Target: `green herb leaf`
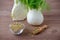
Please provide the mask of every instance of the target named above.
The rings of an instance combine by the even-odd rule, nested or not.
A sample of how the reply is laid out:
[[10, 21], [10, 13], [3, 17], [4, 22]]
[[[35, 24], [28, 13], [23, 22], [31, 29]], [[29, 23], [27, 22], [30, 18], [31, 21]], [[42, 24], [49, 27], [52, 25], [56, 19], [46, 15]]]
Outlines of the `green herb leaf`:
[[47, 9], [48, 11], [49, 7], [46, 1], [47, 0], [20, 0], [20, 2], [24, 4], [27, 8], [33, 9], [37, 9], [41, 8], [42, 11], [46, 9]]

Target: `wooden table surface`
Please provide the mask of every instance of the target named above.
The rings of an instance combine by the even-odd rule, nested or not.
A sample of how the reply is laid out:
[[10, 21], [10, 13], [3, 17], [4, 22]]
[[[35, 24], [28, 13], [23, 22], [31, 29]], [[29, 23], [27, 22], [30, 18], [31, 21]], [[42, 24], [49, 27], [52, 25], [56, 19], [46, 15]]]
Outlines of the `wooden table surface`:
[[[35, 35], [33, 36], [29, 34], [29, 31], [25, 30], [25, 32], [24, 32], [19, 36], [14, 36], [9, 30], [9, 25], [12, 21], [10, 16], [12, 7], [13, 7], [13, 0], [0, 0], [0, 40], [60, 40], [60, 0], [47, 0], [48, 4], [49, 3], [51, 7], [51, 11], [50, 12], [46, 12], [46, 11], [43, 13], [45, 18], [44, 23], [45, 24], [46, 24], [50, 27], [48, 29], [38, 35]], [[33, 26], [28, 24], [26, 20], [22, 21], [18, 21], [24, 23], [28, 28], [35, 27]]]

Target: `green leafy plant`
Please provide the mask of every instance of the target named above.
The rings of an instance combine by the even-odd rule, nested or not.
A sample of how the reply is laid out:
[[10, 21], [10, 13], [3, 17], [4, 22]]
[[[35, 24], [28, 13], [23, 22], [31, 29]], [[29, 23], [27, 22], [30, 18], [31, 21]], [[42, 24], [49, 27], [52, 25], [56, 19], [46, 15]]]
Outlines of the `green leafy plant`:
[[42, 10], [49, 9], [48, 2], [47, 4], [46, 0], [19, 0], [20, 2], [24, 4], [27, 8], [34, 9], [41, 9]]

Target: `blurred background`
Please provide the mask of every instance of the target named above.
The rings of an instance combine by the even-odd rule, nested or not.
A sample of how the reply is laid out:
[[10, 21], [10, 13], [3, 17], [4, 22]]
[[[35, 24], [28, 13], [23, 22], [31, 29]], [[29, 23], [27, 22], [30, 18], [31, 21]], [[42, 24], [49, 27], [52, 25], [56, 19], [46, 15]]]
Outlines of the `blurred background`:
[[[15, 0], [0, 0], [0, 15], [5, 15], [3, 14], [8, 15], [9, 15], [11, 10], [13, 6], [13, 1]], [[51, 7], [51, 11], [45, 15], [60, 15], [60, 0], [46, 0], [49, 4]], [[6, 12], [7, 12], [7, 13], [6, 14]]]
[[[33, 38], [30, 36], [28, 37], [28, 35], [25, 35], [25, 36], [20, 37], [20, 38], [18, 37], [18, 38], [12, 35], [11, 35], [11, 33], [9, 32], [9, 29], [8, 29], [9, 23], [11, 22], [11, 18], [10, 15], [11, 15], [11, 11], [13, 6], [13, 2], [14, 0], [0, 0], [0, 40], [7, 40], [8, 38], [9, 40], [18, 40], [18, 38], [20, 39], [23, 40], [23, 37], [25, 39], [28, 40], [32, 38], [32, 40], [35, 38], [36, 38], [36, 40], [40, 40], [40, 39], [38, 39], [38, 38], [41, 38], [41, 40], [46, 40], [44, 38], [47, 38], [49, 40], [50, 39], [50, 40], [60, 40], [60, 0], [46, 0], [49, 4], [51, 8], [51, 10], [49, 12], [46, 12], [45, 10], [43, 14], [44, 14], [44, 17], [45, 17], [45, 24], [48, 24], [52, 28], [48, 29], [46, 33], [37, 36], [37, 38], [36, 37], [33, 37]], [[54, 31], [56, 29], [57, 33], [54, 34], [52, 33], [52, 30], [53, 32], [56, 32]], [[27, 25], [30, 26], [30, 25]], [[25, 22], [27, 24], [26, 22]], [[46, 22], [47, 21], [47, 22]], [[47, 35], [47, 36], [46, 36]], [[41, 38], [42, 37], [42, 38]], [[16, 39], [17, 38], [17, 39]], [[28, 39], [27, 39], [28, 38]]]

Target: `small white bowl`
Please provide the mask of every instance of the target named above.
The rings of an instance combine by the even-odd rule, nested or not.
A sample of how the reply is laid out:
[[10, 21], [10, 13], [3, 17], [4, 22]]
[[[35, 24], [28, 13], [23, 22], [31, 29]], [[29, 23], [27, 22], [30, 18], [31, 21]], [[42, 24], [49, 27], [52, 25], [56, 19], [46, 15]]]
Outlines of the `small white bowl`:
[[20, 35], [23, 31], [25, 29], [25, 25], [21, 23], [20, 24], [24, 25], [22, 27], [24, 28], [20, 29], [20, 31], [16, 33], [11, 29], [11, 24], [9, 25], [9, 29], [12, 33], [12, 34], [16, 35]]

